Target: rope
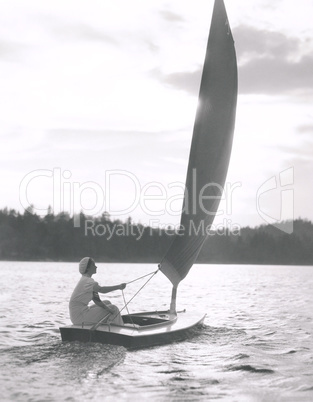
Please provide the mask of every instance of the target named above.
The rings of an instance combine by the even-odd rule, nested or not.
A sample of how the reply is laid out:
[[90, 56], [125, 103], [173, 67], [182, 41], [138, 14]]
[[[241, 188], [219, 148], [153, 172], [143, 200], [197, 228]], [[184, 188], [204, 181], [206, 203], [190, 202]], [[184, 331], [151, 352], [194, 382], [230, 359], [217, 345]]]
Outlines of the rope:
[[130, 314], [128, 309], [126, 300], [125, 299], [124, 291], [122, 289], [122, 294], [124, 302], [124, 304], [126, 308], [128, 314]]
[[[148, 275], [152, 275], [151, 276], [141, 287], [133, 296], [123, 307], [119, 312], [123, 311], [125, 307], [126, 309], [127, 307], [127, 306], [137, 295], [146, 285], [153, 277], [159, 270], [158, 268], [158, 270], [149, 274], [142, 276], [144, 277]], [[138, 279], [140, 279], [139, 277]]]
[[107, 313], [104, 317], [90, 328], [90, 331], [96, 330], [106, 318], [109, 318], [107, 317], [111, 314], [109, 313]]
[[156, 275], [159, 270], [153, 271], [147, 274], [130, 281], [126, 283], [129, 284], [134, 282], [147, 276], [151, 275], [151, 276], [144, 284], [128, 302], [126, 302], [126, 301], [123, 289], [122, 291], [122, 294], [124, 302], [124, 306], [120, 311], [119, 309], [120, 314], [121, 312], [124, 308], [126, 308], [128, 315], [131, 321], [131, 324], [135, 325], [128, 309], [128, 305], [134, 298], [152, 278], [155, 274]]
[[133, 280], [126, 283], [127, 284], [133, 283], [134, 282], [147, 276], [150, 275], [154, 274], [154, 275], [160, 270], [158, 269], [157, 271], [153, 271], [147, 274], [137, 278]]
[[122, 292], [122, 294], [124, 302], [125, 308], [126, 306], [127, 313], [130, 319], [131, 323], [133, 326], [135, 325], [133, 321], [129, 311], [127, 305], [123, 289]]
[[[123, 289], [122, 292], [124, 300], [124, 306], [119, 311], [113, 318], [112, 321], [116, 318], [118, 314], [119, 314], [126, 308], [129, 315], [128, 306], [127, 308], [128, 305], [137, 295], [146, 285], [153, 277], [155, 275], [156, 275], [159, 270], [160, 269], [157, 270], [152, 272], [148, 274], [142, 276], [127, 283], [128, 284], [143, 278], [149, 275], [151, 275], [150, 277], [141, 287], [135, 294], [127, 303], [124, 296]], [[95, 330], [97, 329], [100, 324], [101, 326], [102, 321], [107, 317], [107, 315], [103, 318], [97, 323], [90, 328], [90, 331]]]

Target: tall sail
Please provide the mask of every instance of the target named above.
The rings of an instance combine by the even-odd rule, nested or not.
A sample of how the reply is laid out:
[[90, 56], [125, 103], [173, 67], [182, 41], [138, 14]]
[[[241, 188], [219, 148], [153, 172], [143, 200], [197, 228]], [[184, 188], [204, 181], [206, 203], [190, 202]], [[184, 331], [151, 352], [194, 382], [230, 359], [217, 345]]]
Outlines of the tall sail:
[[230, 158], [235, 121], [237, 97], [237, 64], [233, 38], [231, 33], [223, 0], [215, 0], [209, 37], [200, 88], [199, 101], [195, 122], [189, 160], [183, 209], [181, 219], [181, 230], [175, 237], [173, 242], [160, 265], [161, 271], [168, 277], [175, 287], [186, 276], [196, 259], [207, 236], [216, 214], [224, 186]]

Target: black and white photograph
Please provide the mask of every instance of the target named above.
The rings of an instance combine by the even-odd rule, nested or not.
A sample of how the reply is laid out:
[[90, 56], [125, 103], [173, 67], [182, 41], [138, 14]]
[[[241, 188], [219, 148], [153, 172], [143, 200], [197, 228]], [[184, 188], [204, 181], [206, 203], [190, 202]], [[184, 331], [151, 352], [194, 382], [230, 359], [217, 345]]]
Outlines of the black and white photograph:
[[150, 401], [309, 402], [313, 400], [313, 180], [313, 2], [309, 0], [114, 0], [0, 0], [0, 168], [0, 270], [2, 278], [0, 285], [0, 401]]

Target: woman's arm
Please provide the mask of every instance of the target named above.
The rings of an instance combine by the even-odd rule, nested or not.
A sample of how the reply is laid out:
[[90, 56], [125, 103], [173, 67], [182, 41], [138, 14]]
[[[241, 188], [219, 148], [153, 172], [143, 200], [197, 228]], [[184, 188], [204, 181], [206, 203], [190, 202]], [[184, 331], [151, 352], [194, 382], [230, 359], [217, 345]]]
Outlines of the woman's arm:
[[121, 290], [125, 289], [126, 285], [125, 283], [119, 284], [121, 285], [111, 286], [100, 286], [98, 285], [100, 284], [96, 283], [93, 288], [93, 290], [94, 292], [107, 293], [117, 290]]
[[95, 304], [100, 307], [103, 308], [112, 314], [114, 313], [114, 309], [111, 308], [109, 304], [106, 304], [102, 302], [99, 296], [98, 292], [93, 292], [93, 299], [92, 299]]

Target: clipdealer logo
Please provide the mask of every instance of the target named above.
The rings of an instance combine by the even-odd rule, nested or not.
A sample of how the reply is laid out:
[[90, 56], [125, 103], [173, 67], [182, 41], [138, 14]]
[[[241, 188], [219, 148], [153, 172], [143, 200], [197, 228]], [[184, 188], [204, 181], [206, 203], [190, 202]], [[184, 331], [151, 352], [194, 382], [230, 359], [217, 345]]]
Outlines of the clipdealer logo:
[[[167, 215], [175, 217], [180, 216], [181, 210], [176, 205], [182, 205], [185, 198], [184, 213], [196, 214], [199, 207], [205, 214], [219, 216], [223, 215], [232, 216], [233, 200], [233, 194], [236, 189], [242, 187], [242, 182], [225, 183], [224, 189], [216, 183], [207, 183], [202, 188], [197, 190], [192, 186], [190, 197], [187, 195], [184, 183], [178, 182], [170, 183], [166, 186], [158, 182], [151, 182], [142, 186], [139, 180], [133, 173], [123, 170], [111, 170], [105, 172], [104, 181], [104, 187], [94, 181], [79, 182], [71, 180], [72, 174], [68, 169], [63, 171], [58, 167], [51, 170], [45, 169], [35, 170], [25, 175], [20, 184], [19, 192], [20, 204], [26, 210], [33, 204], [43, 179], [48, 189], [49, 204], [55, 213], [66, 212], [74, 217], [74, 227], [81, 227], [80, 211], [89, 217], [95, 217], [105, 213], [115, 216], [128, 216], [138, 208], [150, 217]], [[291, 167], [265, 181], [258, 189], [256, 195], [256, 212], [266, 222], [289, 234], [293, 233], [294, 202], [294, 169]], [[129, 198], [124, 197], [127, 204], [124, 208], [113, 209], [114, 202], [120, 195], [116, 191], [118, 180], [127, 180]], [[47, 208], [33, 207], [33, 212], [40, 216], [46, 216]], [[208, 209], [220, 201], [224, 201], [217, 211]], [[227, 219], [227, 227], [240, 226], [236, 223], [232, 223], [231, 219]], [[193, 203], [192, 208], [188, 204], [187, 199], [197, 199], [197, 204]], [[192, 173], [195, 181], [196, 171]], [[83, 202], [88, 199], [88, 206]], [[270, 208], [267, 200], [270, 199]], [[167, 226], [173, 226], [171, 222]], [[161, 220], [158, 225], [162, 225]]]
[[[232, 196], [237, 187], [241, 187], [241, 183], [226, 183], [224, 188], [217, 183], [207, 183], [199, 190], [196, 185], [196, 170], [193, 171], [193, 184], [188, 193], [183, 182], [173, 182], [165, 186], [159, 182], [150, 182], [142, 186], [139, 180], [133, 173], [122, 170], [111, 170], [105, 172], [104, 181], [104, 188], [95, 182], [89, 181], [83, 183], [70, 181], [72, 175], [69, 170], [62, 171], [59, 167], [52, 170], [36, 170], [29, 173], [23, 178], [20, 184], [20, 203], [25, 210], [35, 203], [31, 201], [36, 198], [34, 188], [38, 191], [39, 179], [50, 185], [51, 191], [49, 204], [53, 211], [65, 211], [74, 216], [74, 227], [80, 227], [80, 214], [76, 211], [81, 211], [87, 215], [95, 217], [105, 212], [114, 216], [123, 216], [130, 214], [138, 208], [150, 217], [164, 215], [181, 216], [181, 209], [177, 207], [177, 201], [181, 206], [184, 200], [184, 213], [194, 215], [200, 210], [205, 214], [213, 216], [228, 215], [232, 215]], [[127, 182], [129, 189], [126, 208], [113, 209], [114, 200], [118, 197], [114, 180], [118, 181], [122, 179]], [[40, 216], [45, 216], [47, 209], [33, 207], [33, 211]], [[225, 203], [224, 211], [220, 208], [216, 212], [216, 207], [222, 199]], [[88, 194], [88, 207], [83, 205], [83, 198]], [[197, 201], [191, 203], [191, 199]]]
[[[274, 226], [280, 230], [288, 234], [293, 233], [294, 207], [294, 191], [293, 187], [294, 183], [294, 168], [290, 167], [269, 179], [260, 186], [257, 192], [256, 203], [256, 208], [259, 215], [265, 222]], [[274, 213], [265, 212], [266, 208], [262, 205], [266, 196], [270, 196], [273, 201], [273, 206], [278, 211], [274, 217]], [[284, 221], [283, 225], [280, 223]]]

